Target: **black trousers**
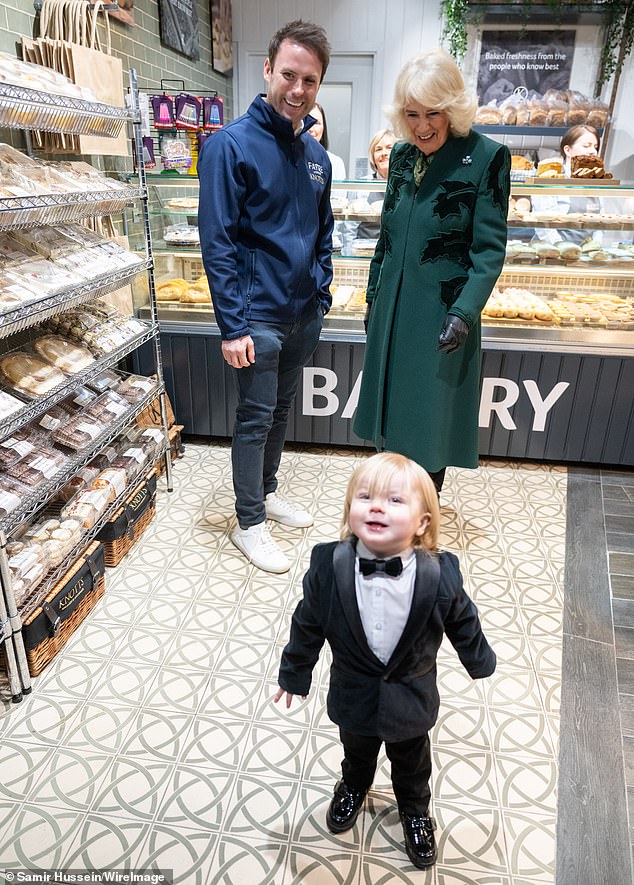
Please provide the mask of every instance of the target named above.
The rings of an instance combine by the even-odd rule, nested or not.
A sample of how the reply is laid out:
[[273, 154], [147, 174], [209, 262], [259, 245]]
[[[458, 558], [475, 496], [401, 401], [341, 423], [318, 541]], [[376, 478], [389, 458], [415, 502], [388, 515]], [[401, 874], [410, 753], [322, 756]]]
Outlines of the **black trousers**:
[[[432, 769], [429, 737], [426, 733], [420, 736], [400, 742], [385, 742], [385, 750], [391, 765], [391, 779], [399, 810], [409, 814], [427, 816], [431, 795], [429, 783]], [[342, 765], [342, 775], [347, 786], [353, 789], [366, 790], [372, 785], [376, 769], [378, 756], [383, 741], [379, 737], [358, 735], [340, 728], [340, 737], [345, 753]]]

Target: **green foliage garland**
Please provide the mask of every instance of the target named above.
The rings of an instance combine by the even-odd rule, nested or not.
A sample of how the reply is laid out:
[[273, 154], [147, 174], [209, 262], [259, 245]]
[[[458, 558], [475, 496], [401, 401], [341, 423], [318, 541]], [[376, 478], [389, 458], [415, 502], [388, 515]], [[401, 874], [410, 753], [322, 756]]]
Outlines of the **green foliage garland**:
[[440, 42], [447, 43], [448, 52], [459, 62], [467, 52], [467, 42], [466, 23], [469, 6], [468, 0], [441, 0], [441, 13], [444, 23]]
[[626, 57], [631, 53], [634, 42], [634, 5], [631, 0], [606, 0], [602, 4], [606, 17], [604, 28], [604, 40], [600, 60], [596, 90], [598, 95], [602, 86], [609, 81], [612, 76], [620, 70]]

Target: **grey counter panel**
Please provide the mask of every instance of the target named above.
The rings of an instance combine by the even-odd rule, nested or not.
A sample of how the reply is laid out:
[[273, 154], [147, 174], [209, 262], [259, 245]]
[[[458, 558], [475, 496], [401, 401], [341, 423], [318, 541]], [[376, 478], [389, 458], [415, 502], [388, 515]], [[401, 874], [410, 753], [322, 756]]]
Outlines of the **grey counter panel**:
[[[483, 410], [480, 432], [480, 454], [486, 456], [634, 466], [634, 358], [623, 356], [605, 356], [553, 350], [485, 349], [482, 362]], [[161, 331], [166, 385], [179, 423], [184, 425], [186, 433], [208, 436], [230, 437], [236, 400], [233, 380], [221, 354], [219, 336], [214, 326], [174, 326]], [[352, 431], [351, 419], [342, 415], [354, 411], [348, 401], [362, 370], [364, 347], [363, 340], [330, 340], [324, 336], [305, 374], [290, 417], [288, 441], [345, 445], [364, 445]], [[149, 351], [143, 350], [136, 357], [137, 370], [151, 372]], [[540, 406], [559, 383], [562, 391], [548, 411]], [[540, 409], [546, 412], [542, 430], [538, 429]]]

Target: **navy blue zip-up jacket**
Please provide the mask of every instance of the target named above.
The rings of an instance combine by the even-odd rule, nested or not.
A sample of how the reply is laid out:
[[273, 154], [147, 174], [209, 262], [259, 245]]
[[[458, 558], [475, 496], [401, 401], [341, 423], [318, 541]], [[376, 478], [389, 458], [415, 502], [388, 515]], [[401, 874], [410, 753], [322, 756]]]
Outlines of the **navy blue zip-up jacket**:
[[307, 115], [301, 135], [295, 136], [290, 122], [275, 112], [262, 96], [257, 96], [245, 114], [228, 124], [205, 142], [198, 161], [200, 196], [198, 220], [203, 261], [222, 338], [228, 340], [250, 334], [249, 320], [277, 323], [292, 323], [312, 304], [320, 304], [325, 314], [331, 303], [329, 288], [332, 278], [332, 240], [333, 218], [330, 203], [331, 168], [327, 151], [306, 131], [315, 120]]

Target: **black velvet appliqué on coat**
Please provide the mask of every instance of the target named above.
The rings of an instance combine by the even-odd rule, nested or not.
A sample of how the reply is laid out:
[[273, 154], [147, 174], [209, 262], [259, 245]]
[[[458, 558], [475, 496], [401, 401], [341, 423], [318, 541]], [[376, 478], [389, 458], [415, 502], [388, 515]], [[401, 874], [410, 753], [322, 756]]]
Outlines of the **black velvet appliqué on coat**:
[[500, 173], [507, 165], [505, 150], [499, 150], [495, 155], [489, 167], [488, 174], [488, 189], [492, 194], [492, 200], [502, 213], [506, 211], [506, 204], [507, 194], [506, 190], [500, 183]]
[[441, 299], [448, 309], [453, 305], [458, 298], [468, 280], [467, 276], [460, 276], [441, 282], [440, 287], [441, 295]]
[[435, 200], [433, 206], [433, 211], [439, 218], [444, 219], [452, 215], [460, 215], [462, 209], [471, 214], [475, 205], [476, 189], [474, 182], [448, 181], [441, 186], [444, 192], [439, 195]]
[[449, 233], [440, 235], [429, 239], [425, 248], [421, 253], [420, 263], [442, 259], [456, 262], [466, 267], [470, 267], [469, 254], [469, 246], [464, 231], [455, 231]]

